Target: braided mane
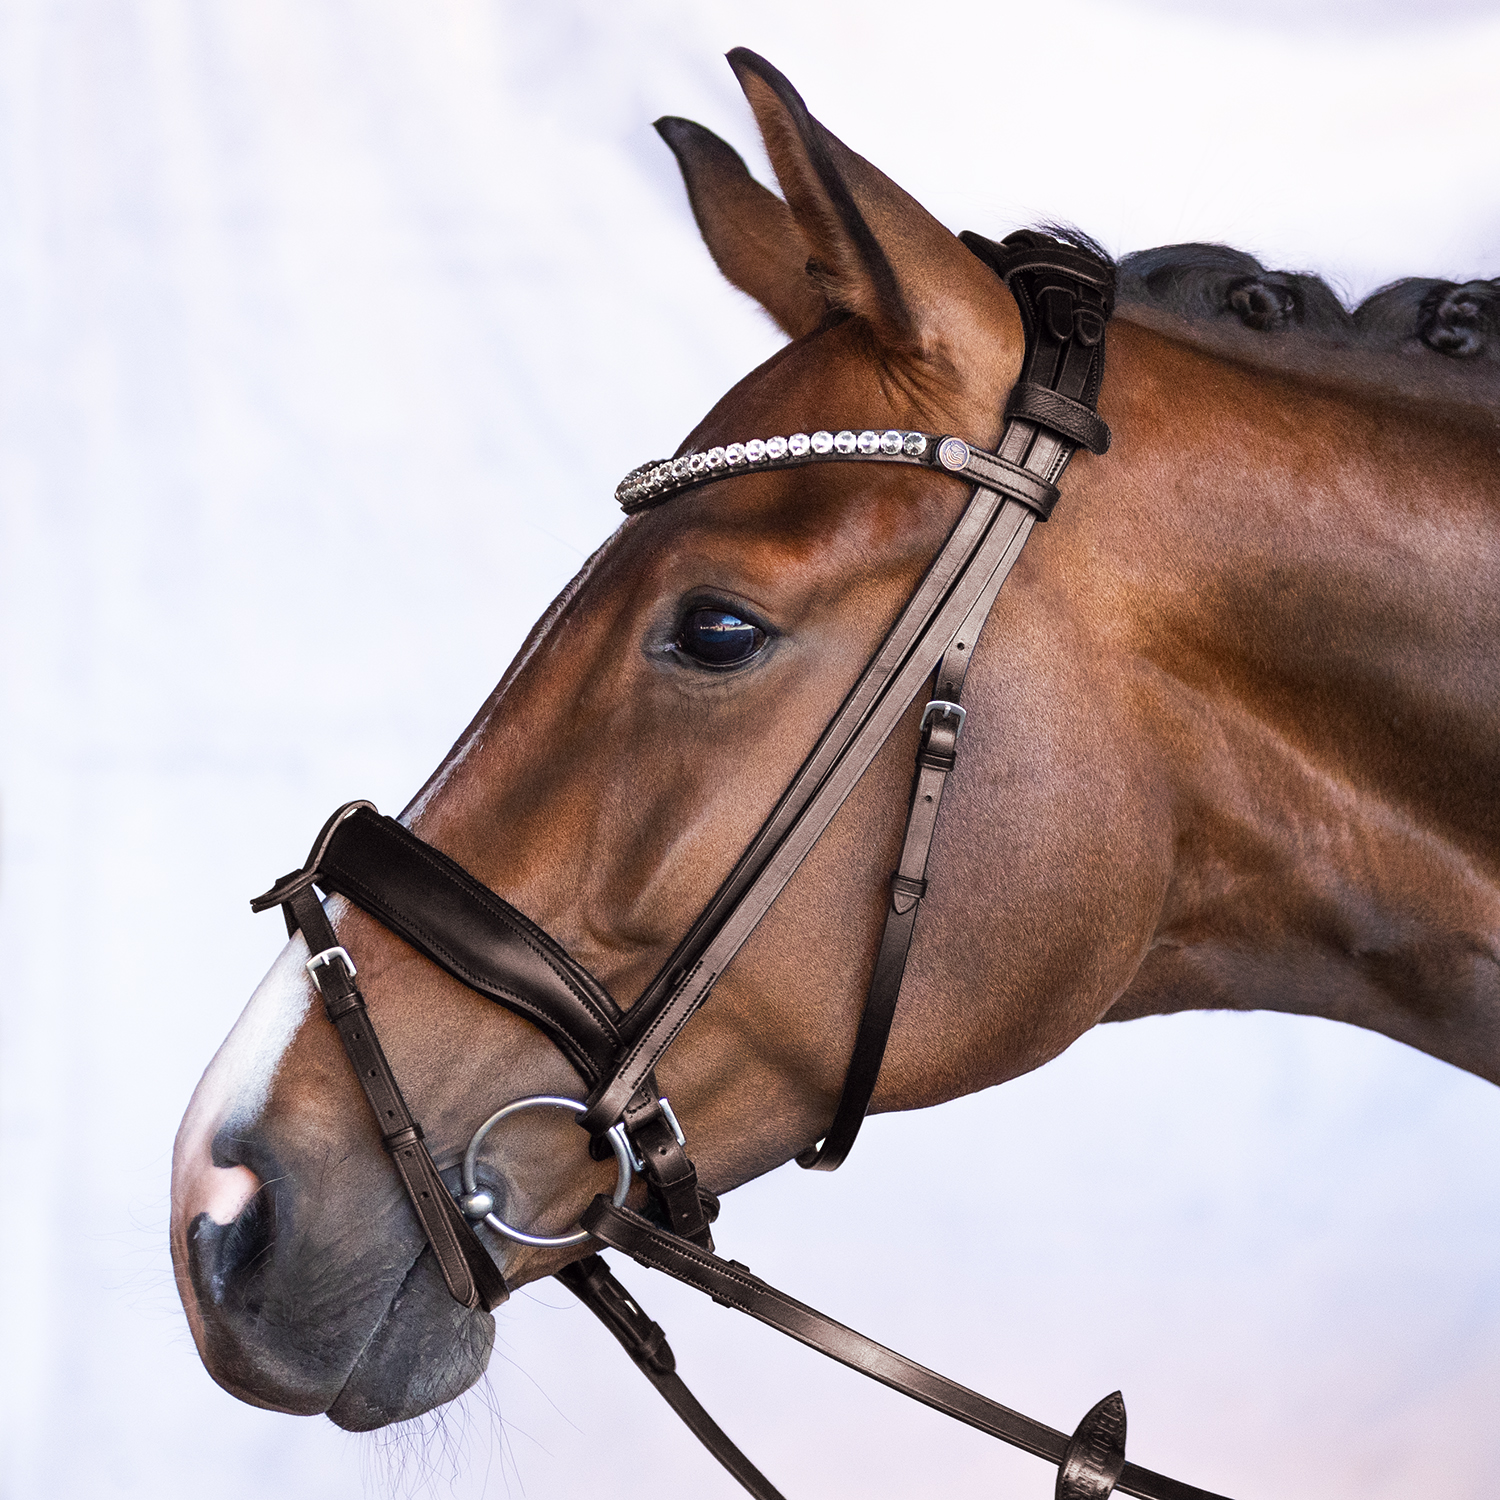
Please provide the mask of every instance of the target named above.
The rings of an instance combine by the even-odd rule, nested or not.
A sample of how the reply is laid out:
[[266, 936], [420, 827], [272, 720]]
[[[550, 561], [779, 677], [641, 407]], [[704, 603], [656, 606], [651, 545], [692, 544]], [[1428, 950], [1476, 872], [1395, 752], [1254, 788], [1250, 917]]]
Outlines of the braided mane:
[[[1493, 420], [1500, 417], [1500, 279], [1457, 281], [1410, 276], [1387, 284], [1350, 309], [1324, 278], [1310, 272], [1267, 269], [1253, 254], [1221, 244], [1187, 243], [1135, 251], [1117, 260], [1117, 315], [1232, 361], [1343, 386], [1477, 409]], [[1072, 227], [1048, 224], [1044, 231], [1104, 255], [1099, 245]]]

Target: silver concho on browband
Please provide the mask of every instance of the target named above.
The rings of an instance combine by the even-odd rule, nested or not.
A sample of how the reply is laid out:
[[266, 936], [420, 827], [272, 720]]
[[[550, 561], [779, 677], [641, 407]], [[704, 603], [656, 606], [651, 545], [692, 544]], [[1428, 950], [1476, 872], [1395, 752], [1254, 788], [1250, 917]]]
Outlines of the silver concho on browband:
[[894, 429], [854, 431], [846, 429], [835, 433], [826, 430], [738, 442], [664, 460], [653, 460], [630, 471], [616, 489], [616, 500], [628, 515], [656, 506], [687, 490], [728, 477], [752, 472], [789, 468], [817, 462], [868, 461], [940, 468], [1012, 495], [1045, 519], [1056, 502], [1058, 490], [1029, 471], [957, 437]]

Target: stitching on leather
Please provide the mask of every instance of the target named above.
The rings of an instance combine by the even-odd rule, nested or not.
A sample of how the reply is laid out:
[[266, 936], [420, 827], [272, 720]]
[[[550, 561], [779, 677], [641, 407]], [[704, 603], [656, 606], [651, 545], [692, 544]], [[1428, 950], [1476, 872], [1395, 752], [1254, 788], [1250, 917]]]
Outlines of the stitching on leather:
[[530, 925], [529, 921], [476, 881], [471, 889], [443, 863], [438, 852], [417, 841], [415, 845], [404, 845], [408, 852], [423, 860], [454, 889], [481, 905], [490, 907], [493, 915], [513, 930], [520, 939], [596, 1017], [607, 1024], [607, 1019], [590, 995], [582, 990], [569, 972], [559, 967], [553, 956], [526, 927], [518, 925], [517, 919]]
[[[529, 921], [476, 881], [472, 889], [463, 883], [442, 861], [444, 857], [417, 840], [408, 845], [404, 840], [396, 840], [404, 850], [419, 858], [461, 895], [485, 907], [508, 928], [544, 963], [607, 1031], [618, 1031], [615, 1022], [573, 978], [565, 969], [561, 969], [548, 949], [540, 944], [535, 934], [517, 923]], [[376, 832], [389, 840], [394, 836], [377, 823]], [[336, 855], [330, 873], [339, 866]], [[375, 895], [367, 885], [366, 894]]]
[[[669, 1275], [673, 1274], [669, 1265], [661, 1259], [645, 1251], [632, 1252], [632, 1258], [651, 1269], [655, 1269]], [[755, 1316], [748, 1304], [744, 1301], [731, 1295], [723, 1295], [717, 1290], [710, 1294], [722, 1303], [732, 1306], [750, 1316]]]
[[[750, 1294], [768, 1295], [779, 1301], [788, 1301], [772, 1288], [764, 1286], [755, 1279], [727, 1265], [718, 1258], [691, 1246], [673, 1244], [665, 1248], [665, 1253], [696, 1264], [711, 1274], [733, 1282]], [[641, 1232], [646, 1236], [648, 1245], [662, 1253], [655, 1232], [649, 1228]], [[657, 1269], [666, 1269], [661, 1264]]]
[[[615, 1069], [611, 1079], [612, 1083], [626, 1077], [633, 1069], [657, 1030], [669, 1017], [673, 1008], [671, 1003], [653, 1018], [640, 1038], [627, 1054], [622, 1064]], [[703, 1002], [718, 974], [713, 974], [703, 989], [701, 997], [689, 1007], [672, 1028], [661, 1048], [656, 1051], [657, 1058], [674, 1041], [681, 1028]], [[693, 979], [703, 968], [701, 960], [687, 975], [675, 994], [680, 995], [686, 993]], [[631, 1088], [632, 1095], [639, 1084], [638, 1080]]]
[[341, 873], [338, 878], [349, 894], [361, 893], [374, 905], [382, 906], [427, 940], [433, 950], [443, 954], [448, 967], [482, 993], [491, 994], [497, 989], [520, 1011], [546, 1032], [554, 1032], [568, 1045], [563, 1047], [583, 1075], [591, 1080], [598, 1078], [601, 1073], [590, 1048], [561, 1021], [547, 1010], [508, 987], [501, 985], [462, 962], [421, 923], [412, 919], [403, 909], [385, 900], [376, 901], [372, 890], [356, 878]]

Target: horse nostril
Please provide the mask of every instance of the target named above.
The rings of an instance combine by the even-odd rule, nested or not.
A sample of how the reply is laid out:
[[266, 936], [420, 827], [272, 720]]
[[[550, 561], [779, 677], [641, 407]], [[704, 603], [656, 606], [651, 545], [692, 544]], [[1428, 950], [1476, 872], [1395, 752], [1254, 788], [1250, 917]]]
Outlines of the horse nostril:
[[195, 1191], [188, 1200], [196, 1211], [187, 1229], [188, 1251], [194, 1282], [206, 1302], [233, 1310], [258, 1311], [259, 1295], [256, 1290], [270, 1264], [277, 1225], [277, 1182], [283, 1177], [263, 1143], [253, 1133], [220, 1131], [212, 1143], [211, 1162], [201, 1165]]
[[196, 1284], [215, 1306], [229, 1304], [252, 1312], [259, 1311], [254, 1289], [258, 1274], [268, 1266], [274, 1241], [275, 1209], [273, 1194], [264, 1187], [257, 1191], [236, 1218], [226, 1224], [218, 1223], [209, 1212], [200, 1213], [189, 1227], [189, 1253]]
[[235, 1221], [262, 1188], [262, 1179], [247, 1166], [239, 1164], [227, 1167], [216, 1164], [200, 1176], [197, 1208], [206, 1213], [218, 1224], [227, 1226]]

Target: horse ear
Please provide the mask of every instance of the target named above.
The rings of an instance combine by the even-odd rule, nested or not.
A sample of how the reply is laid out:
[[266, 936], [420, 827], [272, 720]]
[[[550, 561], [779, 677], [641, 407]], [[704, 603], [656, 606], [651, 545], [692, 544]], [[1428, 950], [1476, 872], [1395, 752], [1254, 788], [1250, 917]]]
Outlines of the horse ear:
[[655, 121], [655, 128], [676, 156], [701, 234], [717, 266], [731, 283], [758, 301], [789, 336], [795, 339], [817, 327], [829, 311], [827, 300], [806, 273], [811, 248], [786, 203], [753, 179], [741, 157], [717, 135], [692, 121], [670, 116]]
[[749, 49], [736, 48], [727, 55], [751, 106], [792, 215], [812, 250], [807, 270], [831, 306], [864, 318], [886, 349], [915, 351], [965, 337], [964, 325], [985, 302], [1008, 302], [997, 279], [946, 229], [882, 172], [851, 150], [811, 116], [799, 94], [777, 69]]

